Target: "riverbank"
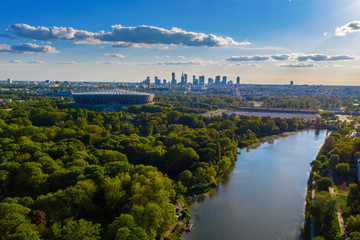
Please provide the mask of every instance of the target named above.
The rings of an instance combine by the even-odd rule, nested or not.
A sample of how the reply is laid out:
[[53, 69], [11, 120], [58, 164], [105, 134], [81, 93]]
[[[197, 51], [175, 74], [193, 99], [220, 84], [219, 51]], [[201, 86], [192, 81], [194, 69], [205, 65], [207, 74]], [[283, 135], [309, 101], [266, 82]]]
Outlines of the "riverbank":
[[261, 145], [262, 144], [267, 142], [271, 143], [276, 139], [286, 138], [287, 136], [291, 135], [296, 134], [302, 131], [306, 131], [307, 130], [303, 130], [299, 131], [285, 132], [273, 135], [271, 135], [259, 138], [257, 143], [252, 144], [248, 146], [246, 146], [242, 149], [255, 149]]

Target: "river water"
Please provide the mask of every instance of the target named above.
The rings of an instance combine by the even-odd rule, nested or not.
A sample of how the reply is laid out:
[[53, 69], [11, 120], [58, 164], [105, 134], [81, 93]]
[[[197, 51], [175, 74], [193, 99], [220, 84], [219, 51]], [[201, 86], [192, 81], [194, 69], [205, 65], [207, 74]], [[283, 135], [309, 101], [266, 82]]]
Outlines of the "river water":
[[310, 163], [316, 156], [326, 137], [326, 130], [315, 135], [315, 130], [308, 130], [269, 142], [264, 143], [257, 148], [249, 150], [243, 149], [239, 155], [234, 169], [218, 186], [213, 193], [199, 198], [190, 205], [191, 222], [195, 224], [191, 232], [183, 234], [182, 240], [202, 239], [227, 240], [233, 239], [254, 240], [266, 240], [279, 239], [283, 240], [298, 239], [304, 218], [303, 214]]

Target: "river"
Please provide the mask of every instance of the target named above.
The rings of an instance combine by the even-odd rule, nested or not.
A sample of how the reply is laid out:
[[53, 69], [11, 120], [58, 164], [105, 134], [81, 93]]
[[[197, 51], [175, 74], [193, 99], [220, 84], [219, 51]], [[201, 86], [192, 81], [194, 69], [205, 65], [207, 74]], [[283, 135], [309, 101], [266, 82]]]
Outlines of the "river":
[[316, 156], [326, 137], [326, 131], [321, 131], [316, 135], [314, 130], [309, 130], [287, 136], [287, 137], [264, 143], [255, 149], [248, 150], [242, 149], [235, 166], [231, 173], [226, 177], [212, 193], [199, 198], [190, 205], [191, 222], [195, 224], [191, 232], [183, 234], [182, 240], [202, 239], [211, 240], [229, 239], [258, 240], [283, 240], [298, 239], [304, 218], [303, 214], [310, 163]]

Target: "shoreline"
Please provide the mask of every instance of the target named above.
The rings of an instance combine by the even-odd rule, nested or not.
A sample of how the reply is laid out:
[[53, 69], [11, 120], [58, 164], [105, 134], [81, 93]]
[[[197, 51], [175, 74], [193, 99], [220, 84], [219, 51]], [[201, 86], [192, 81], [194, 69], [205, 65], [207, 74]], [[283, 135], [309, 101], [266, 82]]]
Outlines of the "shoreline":
[[248, 150], [255, 149], [261, 145], [262, 144], [268, 142], [270, 143], [277, 139], [286, 138], [287, 136], [299, 133], [299, 132], [309, 130], [307, 129], [303, 130], [289, 132], [285, 132], [273, 135], [265, 136], [258, 139], [258, 142], [245, 147], [239, 149], [244, 149]]

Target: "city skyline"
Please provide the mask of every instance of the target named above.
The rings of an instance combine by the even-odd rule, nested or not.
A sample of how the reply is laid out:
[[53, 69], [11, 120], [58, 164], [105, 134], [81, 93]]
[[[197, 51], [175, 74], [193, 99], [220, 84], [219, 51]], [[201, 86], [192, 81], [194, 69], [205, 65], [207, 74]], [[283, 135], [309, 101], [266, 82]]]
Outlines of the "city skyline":
[[163, 1], [108, 1], [100, 3], [96, 1], [87, 1], [86, 4], [62, 1], [61, 5], [53, 2], [38, 1], [34, 3], [22, 1], [15, 5], [9, 1], [3, 2], [3, 13], [0, 17], [0, 79], [27, 80], [43, 81], [47, 79], [54, 81], [95, 81], [138, 82], [143, 81], [144, 76], [167, 76], [172, 72], [186, 72], [190, 83], [192, 75], [214, 77], [218, 75], [225, 75], [236, 84], [236, 76], [241, 76], [241, 84], [289, 84], [292, 80], [295, 84], [330, 85], [360, 85], [360, 51], [359, 47], [360, 33], [360, 3], [354, 0], [329, 2], [324, 0], [313, 2], [302, 0], [278, 0], [269, 2], [241, 0], [227, 0], [223, 2], [207, 1], [193, 2], [186, 0], [169, 2]]

